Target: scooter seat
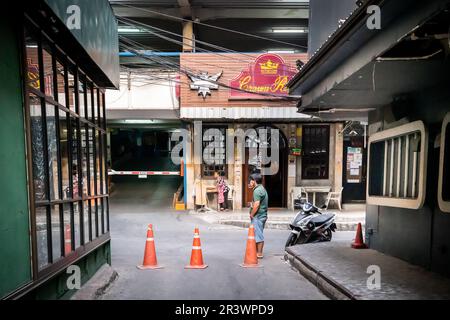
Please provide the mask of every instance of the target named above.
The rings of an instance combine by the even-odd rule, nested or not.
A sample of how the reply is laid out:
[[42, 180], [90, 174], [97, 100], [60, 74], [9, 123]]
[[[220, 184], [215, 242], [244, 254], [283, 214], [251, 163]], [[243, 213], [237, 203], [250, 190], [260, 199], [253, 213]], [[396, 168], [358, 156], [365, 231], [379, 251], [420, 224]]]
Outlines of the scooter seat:
[[330, 220], [334, 217], [334, 214], [323, 214], [313, 218], [313, 219], [310, 221], [314, 223], [316, 227], [324, 224]]

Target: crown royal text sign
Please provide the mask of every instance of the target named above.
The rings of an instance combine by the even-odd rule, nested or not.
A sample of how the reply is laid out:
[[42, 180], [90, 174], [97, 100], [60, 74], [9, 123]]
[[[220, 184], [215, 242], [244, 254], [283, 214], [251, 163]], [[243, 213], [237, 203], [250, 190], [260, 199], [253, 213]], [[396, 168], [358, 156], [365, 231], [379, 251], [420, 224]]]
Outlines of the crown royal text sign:
[[[282, 95], [288, 95], [288, 90], [285, 86], [289, 81], [297, 72], [295, 68], [288, 66], [280, 56], [275, 54], [264, 54], [257, 57], [255, 61], [249, 64], [247, 69], [242, 71], [238, 76], [230, 81], [230, 87], [242, 89], [238, 90], [230, 89], [230, 98], [261, 99], [263, 95], [252, 94], [256, 93]], [[266, 100], [269, 97], [265, 96]]]

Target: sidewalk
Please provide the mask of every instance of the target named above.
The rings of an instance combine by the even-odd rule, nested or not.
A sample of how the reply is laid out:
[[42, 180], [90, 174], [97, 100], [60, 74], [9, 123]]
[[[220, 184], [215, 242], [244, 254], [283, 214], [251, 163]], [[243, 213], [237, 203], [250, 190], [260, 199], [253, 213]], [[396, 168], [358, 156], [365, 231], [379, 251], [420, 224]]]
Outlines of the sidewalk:
[[[247, 228], [249, 225], [249, 216], [248, 209], [243, 209], [245, 210], [221, 212], [214, 211], [206, 212], [198, 212], [191, 210], [189, 214], [200, 218], [209, 223], [214, 223], [237, 226]], [[338, 231], [355, 231], [358, 223], [362, 223], [363, 227], [365, 224], [365, 207], [360, 205], [354, 206], [350, 205], [345, 207], [342, 211], [336, 210], [327, 210], [327, 212], [331, 212], [336, 214], [336, 223]], [[290, 230], [289, 224], [298, 210], [295, 211], [286, 209], [269, 209], [268, 218], [265, 228], [271, 229]]]
[[[358, 250], [350, 248], [351, 240], [337, 241], [332, 242], [292, 246], [286, 249], [285, 259], [304, 276], [331, 298], [335, 299], [380, 300], [409, 300], [450, 299], [450, 279], [428, 271], [399, 259], [385, 255], [377, 251], [369, 249]], [[381, 285], [380, 289], [374, 289], [370, 290], [367, 286], [368, 279], [373, 273], [367, 273], [367, 268], [374, 265], [380, 267]]]
[[118, 277], [118, 274], [110, 265], [106, 264], [99, 268], [99, 270], [78, 290], [73, 294], [70, 300], [95, 300], [99, 299], [102, 295], [112, 284]]

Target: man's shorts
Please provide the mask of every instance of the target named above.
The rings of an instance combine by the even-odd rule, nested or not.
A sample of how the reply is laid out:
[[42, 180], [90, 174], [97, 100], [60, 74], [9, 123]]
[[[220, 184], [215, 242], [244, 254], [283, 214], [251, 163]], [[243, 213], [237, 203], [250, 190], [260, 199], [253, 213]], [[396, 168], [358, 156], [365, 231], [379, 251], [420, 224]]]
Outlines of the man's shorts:
[[255, 216], [252, 220], [252, 224], [253, 224], [255, 231], [255, 237], [256, 243], [262, 242], [264, 241], [264, 237], [263, 232], [265, 224], [267, 220], [267, 217], [260, 218], [256, 217]]

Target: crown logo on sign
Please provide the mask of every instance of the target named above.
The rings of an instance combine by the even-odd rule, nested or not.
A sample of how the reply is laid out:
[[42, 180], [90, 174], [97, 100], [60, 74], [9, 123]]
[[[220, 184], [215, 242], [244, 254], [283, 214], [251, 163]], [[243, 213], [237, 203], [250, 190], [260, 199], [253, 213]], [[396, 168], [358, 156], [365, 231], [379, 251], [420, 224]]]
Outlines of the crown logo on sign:
[[276, 74], [278, 69], [279, 63], [275, 63], [273, 62], [269, 59], [264, 63], [260, 63], [261, 71], [261, 73], [266, 74]]

